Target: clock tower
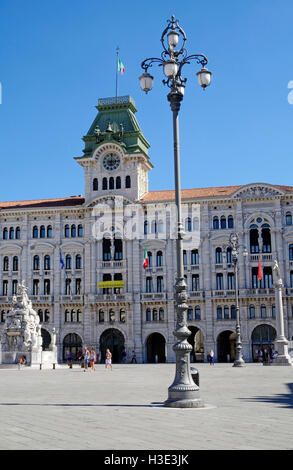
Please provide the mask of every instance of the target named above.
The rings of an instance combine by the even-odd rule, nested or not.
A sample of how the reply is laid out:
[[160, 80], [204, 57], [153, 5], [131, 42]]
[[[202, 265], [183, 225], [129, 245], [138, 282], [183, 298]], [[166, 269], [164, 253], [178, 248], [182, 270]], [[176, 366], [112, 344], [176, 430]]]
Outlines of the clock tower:
[[144, 136], [135, 117], [136, 110], [134, 100], [128, 95], [115, 98], [98, 99], [98, 113], [87, 134], [83, 138], [85, 144], [84, 155], [75, 159], [84, 168], [85, 182], [85, 203], [89, 205], [102, 196], [111, 194], [123, 196], [132, 201], [136, 201], [142, 198], [148, 191], [148, 172], [153, 167], [148, 156], [149, 143]]

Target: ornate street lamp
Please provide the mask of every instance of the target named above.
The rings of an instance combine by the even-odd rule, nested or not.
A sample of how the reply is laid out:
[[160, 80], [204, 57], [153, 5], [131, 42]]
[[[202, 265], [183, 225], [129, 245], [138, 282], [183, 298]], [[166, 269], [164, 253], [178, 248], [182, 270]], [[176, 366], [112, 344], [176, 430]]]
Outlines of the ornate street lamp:
[[177, 214], [177, 236], [176, 241], [177, 273], [175, 287], [176, 328], [174, 332], [177, 341], [173, 347], [176, 357], [176, 369], [175, 378], [168, 390], [168, 398], [164, 404], [170, 407], [202, 407], [203, 403], [199, 395], [199, 387], [193, 382], [190, 371], [190, 354], [192, 347], [186, 340], [191, 333], [187, 326], [187, 293], [184, 275], [182, 243], [184, 234], [181, 217], [180, 159], [179, 154], [179, 124], [178, 115], [180, 108], [180, 104], [183, 98], [186, 78], [183, 79], [181, 74], [183, 66], [192, 60], [201, 65], [201, 69], [197, 74], [199, 83], [204, 90], [210, 83], [211, 74], [206, 67], [208, 60], [204, 55], [200, 54], [188, 56], [185, 47], [186, 37], [185, 33], [173, 16], [167, 21], [168, 25], [162, 33], [161, 40], [163, 51], [160, 58], [149, 58], [143, 61], [141, 65], [144, 72], [139, 78], [141, 89], [147, 93], [153, 88], [153, 77], [148, 73], [148, 69], [156, 62], [162, 67], [166, 77], [163, 81], [171, 90], [167, 96], [173, 115], [174, 168], [175, 176], [175, 199]]
[[[232, 259], [234, 267], [235, 292], [236, 321], [236, 357], [233, 366], [236, 367], [241, 367], [245, 366], [245, 363], [242, 354], [241, 332], [240, 325], [240, 314], [238, 294], [238, 267], [239, 245], [239, 238], [237, 233], [231, 233], [229, 241], [229, 244], [232, 250]], [[243, 250], [243, 256], [247, 256], [247, 250]]]

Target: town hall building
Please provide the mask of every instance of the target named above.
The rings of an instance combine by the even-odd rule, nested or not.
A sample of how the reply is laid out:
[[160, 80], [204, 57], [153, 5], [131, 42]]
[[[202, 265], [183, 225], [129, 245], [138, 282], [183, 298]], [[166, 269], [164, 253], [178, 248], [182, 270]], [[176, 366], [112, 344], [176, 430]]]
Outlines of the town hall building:
[[[176, 273], [175, 239], [172, 224], [175, 194], [173, 190], [149, 191], [148, 176], [153, 167], [148, 151], [150, 146], [135, 117], [135, 103], [129, 95], [116, 98], [99, 99], [98, 113], [84, 139], [83, 155], [74, 159], [84, 170], [84, 196], [0, 203], [0, 335], [18, 285], [24, 279], [34, 310], [38, 313], [42, 327], [43, 349], [49, 348], [54, 327], [57, 332], [58, 360], [64, 362], [70, 350], [75, 360], [84, 345], [95, 348], [104, 360], [107, 346], [112, 350], [113, 362], [121, 361], [124, 348], [129, 362], [134, 350], [138, 362], [173, 362], [175, 358], [173, 350], [175, 325], [174, 288]], [[193, 347], [192, 361], [205, 361], [210, 348], [214, 350], [216, 359], [223, 362], [233, 361], [235, 356], [236, 322], [234, 269], [229, 241], [231, 232], [237, 232], [240, 240], [239, 265], [239, 299], [243, 356], [245, 361], [257, 361], [260, 350], [267, 351], [272, 347], [276, 334], [276, 316], [273, 271], [274, 260], [278, 260], [284, 285], [283, 295], [285, 335], [290, 341], [293, 336], [293, 187], [251, 182], [246, 185], [188, 189], [182, 190], [185, 235], [183, 261], [188, 294], [187, 322], [191, 333], [189, 340]], [[257, 279], [259, 259], [261, 263], [262, 280]], [[149, 266], [142, 267], [146, 255]]]

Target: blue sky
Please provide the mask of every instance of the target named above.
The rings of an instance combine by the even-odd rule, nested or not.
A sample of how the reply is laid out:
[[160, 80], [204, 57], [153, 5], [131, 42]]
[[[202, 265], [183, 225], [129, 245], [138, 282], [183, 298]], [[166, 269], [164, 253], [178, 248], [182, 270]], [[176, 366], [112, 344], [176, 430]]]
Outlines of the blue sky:
[[173, 172], [172, 115], [166, 98], [168, 90], [162, 83], [163, 76], [160, 66], [152, 69], [155, 80], [154, 88], [147, 96], [140, 90], [138, 77], [141, 73], [140, 63], [146, 58], [160, 56], [161, 50], [160, 37], [168, 19], [173, 13], [188, 36], [186, 46], [189, 54], [203, 53], [209, 58], [209, 68], [213, 73], [212, 84], [204, 93], [199, 86], [195, 74], [199, 68], [194, 64], [186, 65], [184, 75], [188, 78], [185, 95], [180, 114], [181, 181], [183, 188], [218, 186], [264, 182], [292, 186], [293, 106], [288, 103], [288, 84], [293, 78], [292, 30], [293, 0], [211, 0], [204, 2], [153, 1], [82, 0], [0, 0], [0, 81], [2, 85], [2, 103], [0, 107], [0, 137], [1, 175], [0, 197], [1, 201], [57, 197], [84, 194], [83, 171], [72, 157], [82, 155], [83, 139], [95, 116], [98, 97], [115, 96], [115, 74], [116, 46], [120, 46], [120, 57], [126, 69], [125, 73], [119, 80], [119, 95], [131, 94], [138, 110], [136, 116], [150, 145], [150, 157], [154, 167], [150, 174], [150, 190], [173, 189]]

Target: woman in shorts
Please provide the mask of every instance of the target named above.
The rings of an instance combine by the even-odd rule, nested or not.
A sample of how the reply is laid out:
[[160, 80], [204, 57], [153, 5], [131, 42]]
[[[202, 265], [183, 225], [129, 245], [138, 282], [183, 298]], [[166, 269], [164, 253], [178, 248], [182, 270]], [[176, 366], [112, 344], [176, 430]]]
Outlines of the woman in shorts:
[[106, 356], [105, 367], [107, 370], [108, 366], [109, 364], [112, 371], [112, 355], [109, 349], [106, 350]]
[[96, 370], [95, 365], [96, 356], [94, 348], [92, 346], [90, 354], [90, 363], [91, 369], [95, 371]]

